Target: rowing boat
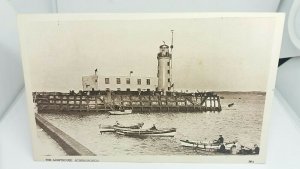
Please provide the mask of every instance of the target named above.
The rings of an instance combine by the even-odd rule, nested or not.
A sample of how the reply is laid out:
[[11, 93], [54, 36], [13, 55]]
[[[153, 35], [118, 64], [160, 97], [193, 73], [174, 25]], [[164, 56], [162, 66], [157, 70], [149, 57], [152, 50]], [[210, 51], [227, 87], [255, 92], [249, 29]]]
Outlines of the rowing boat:
[[118, 124], [117, 125], [113, 125], [114, 130], [124, 130], [135, 129], [139, 129], [145, 124], [143, 123], [137, 123], [136, 125], [126, 126]]
[[109, 111], [110, 115], [125, 115], [133, 113], [132, 112], [132, 110], [130, 109], [126, 110], [113, 110]]
[[168, 128], [166, 129], [153, 130], [147, 129], [136, 129], [124, 130], [116, 131], [117, 134], [133, 137], [174, 137], [176, 133], [176, 128]]
[[135, 129], [139, 129], [145, 124], [143, 123], [137, 123], [137, 124], [129, 126], [125, 126], [120, 124], [112, 125], [99, 125], [100, 133], [109, 132], [113, 132], [121, 130]]
[[223, 151], [221, 147], [223, 145], [219, 143], [213, 143], [201, 141], [196, 141], [184, 140], [180, 140], [182, 146], [187, 147], [191, 147], [196, 148], [202, 151], [213, 152], [220, 152], [224, 153], [237, 154], [237, 146], [235, 142], [230, 142], [222, 144], [224, 145]]
[[102, 124], [99, 125], [100, 133], [109, 132], [115, 132], [115, 128], [114, 130], [113, 125], [100, 125]]

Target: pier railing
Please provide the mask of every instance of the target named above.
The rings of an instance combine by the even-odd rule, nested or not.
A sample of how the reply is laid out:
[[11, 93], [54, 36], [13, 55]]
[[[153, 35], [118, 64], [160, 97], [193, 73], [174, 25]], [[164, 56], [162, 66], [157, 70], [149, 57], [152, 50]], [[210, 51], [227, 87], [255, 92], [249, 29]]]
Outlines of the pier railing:
[[39, 113], [46, 112], [104, 112], [112, 110], [116, 107], [122, 107], [126, 109], [131, 109], [135, 112], [195, 112], [218, 111], [218, 112], [222, 110], [219, 96], [212, 92], [184, 93], [169, 93], [166, 95], [162, 95], [158, 93], [150, 92], [149, 93], [125, 92], [114, 92], [108, 91], [106, 92], [93, 93], [95, 94], [85, 93], [76, 94], [53, 92], [34, 92], [33, 94], [34, 102], [37, 103], [38, 111]]

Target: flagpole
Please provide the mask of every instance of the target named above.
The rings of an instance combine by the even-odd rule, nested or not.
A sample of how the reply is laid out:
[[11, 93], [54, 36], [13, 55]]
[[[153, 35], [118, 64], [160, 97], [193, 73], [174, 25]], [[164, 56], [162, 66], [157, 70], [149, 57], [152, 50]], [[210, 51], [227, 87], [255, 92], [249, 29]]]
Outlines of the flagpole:
[[171, 60], [171, 73], [170, 71], [171, 75], [171, 83], [170, 81], [171, 85], [172, 89], [173, 87], [173, 93], [174, 91], [174, 87], [173, 83], [174, 85], [173, 80], [173, 71], [172, 67], [173, 63], [173, 58], [172, 60], [173, 54], [172, 52], [173, 48], [173, 38], [174, 30], [171, 30], [172, 37], [171, 40], [171, 47], [170, 45], [171, 51], [171, 55], [172, 53]]

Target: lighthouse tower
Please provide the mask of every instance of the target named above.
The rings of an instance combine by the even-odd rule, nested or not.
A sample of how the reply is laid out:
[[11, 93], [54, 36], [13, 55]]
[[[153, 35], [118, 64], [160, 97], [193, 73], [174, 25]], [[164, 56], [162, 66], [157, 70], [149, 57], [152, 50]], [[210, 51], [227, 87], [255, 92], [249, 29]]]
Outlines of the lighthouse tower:
[[[158, 64], [158, 70], [157, 74], [158, 80], [158, 91], [161, 91], [165, 93], [165, 92], [170, 91], [173, 85], [172, 80], [172, 57], [173, 39], [173, 30], [172, 32], [172, 44], [170, 47], [164, 43], [164, 44], [159, 47], [159, 53], [157, 54]], [[171, 49], [171, 51], [168, 50]]]

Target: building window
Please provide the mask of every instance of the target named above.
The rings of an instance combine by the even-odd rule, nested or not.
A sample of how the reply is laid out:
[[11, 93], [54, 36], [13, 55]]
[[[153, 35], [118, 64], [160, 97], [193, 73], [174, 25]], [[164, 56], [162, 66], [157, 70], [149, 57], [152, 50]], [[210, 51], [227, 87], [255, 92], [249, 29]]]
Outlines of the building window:
[[86, 88], [90, 87], [90, 85], [86, 85]]
[[128, 88], [125, 90], [130, 91], [130, 88]]
[[137, 79], [137, 84], [140, 85], [141, 85], [141, 79]]
[[171, 82], [170, 79], [171, 78], [168, 78], [168, 82]]
[[167, 62], [167, 66], [170, 66], [170, 62]]
[[116, 82], [117, 84], [121, 84], [121, 79], [120, 78], [116, 78]]
[[105, 84], [109, 84], [109, 78], [105, 78]]
[[96, 84], [97, 83], [97, 79], [95, 79]]
[[130, 84], [130, 78], [127, 78], [126, 80], [126, 84]]
[[170, 70], [166, 71], [169, 73], [167, 74], [170, 74]]
[[150, 79], [146, 79], [146, 84], [149, 85], [150, 85]]
[[121, 89], [119, 88], [117, 88], [117, 91], [121, 91]]

